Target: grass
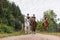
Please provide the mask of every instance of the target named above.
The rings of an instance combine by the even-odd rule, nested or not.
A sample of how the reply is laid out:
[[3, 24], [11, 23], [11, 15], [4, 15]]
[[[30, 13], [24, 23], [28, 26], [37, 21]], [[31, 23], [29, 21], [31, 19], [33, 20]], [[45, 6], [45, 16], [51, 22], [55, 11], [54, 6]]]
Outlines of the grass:
[[4, 37], [15, 36], [21, 35], [25, 35], [26, 34], [22, 31], [18, 32], [16, 32], [10, 33], [0, 33], [0, 38]]
[[37, 33], [44, 34], [52, 35], [59, 36], [60, 36], [60, 32], [43, 32], [37, 31]]
[[[0, 38], [12, 36], [16, 36], [23, 35], [27, 35], [23, 32], [25, 31], [19, 31], [21, 32], [17, 32], [9, 33], [0, 33]], [[60, 36], [60, 32], [44, 32], [36, 31], [36, 33], [45, 34], [51, 35]]]

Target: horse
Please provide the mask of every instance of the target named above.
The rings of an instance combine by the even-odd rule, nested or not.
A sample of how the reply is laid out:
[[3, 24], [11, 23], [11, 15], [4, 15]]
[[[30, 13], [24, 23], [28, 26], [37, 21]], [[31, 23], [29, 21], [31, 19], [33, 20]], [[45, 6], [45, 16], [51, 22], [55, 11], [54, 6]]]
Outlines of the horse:
[[32, 33], [35, 33], [36, 27], [36, 22], [34, 17], [32, 17], [31, 23], [31, 27]]
[[49, 22], [45, 21], [44, 22], [42, 25], [44, 26], [44, 30], [47, 31], [48, 23]]
[[24, 22], [25, 28], [25, 33], [30, 33], [30, 19], [25, 19], [25, 24]]

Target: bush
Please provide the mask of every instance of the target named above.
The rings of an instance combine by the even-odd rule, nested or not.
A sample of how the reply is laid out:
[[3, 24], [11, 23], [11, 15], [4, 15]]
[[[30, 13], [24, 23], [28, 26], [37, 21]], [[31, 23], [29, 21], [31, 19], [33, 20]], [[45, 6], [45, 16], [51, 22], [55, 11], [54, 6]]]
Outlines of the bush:
[[37, 30], [42, 31], [44, 31], [43, 26], [37, 26]]
[[0, 33], [10, 33], [14, 32], [14, 28], [5, 24], [0, 24]]
[[22, 23], [20, 21], [15, 23], [15, 28], [14, 26], [15, 30], [16, 31], [20, 31], [22, 28]]
[[42, 22], [38, 22], [37, 29], [37, 30], [42, 31], [44, 31], [44, 29], [42, 25]]
[[56, 32], [56, 25], [54, 24], [50, 25], [52, 24], [49, 24], [48, 29], [49, 32]]

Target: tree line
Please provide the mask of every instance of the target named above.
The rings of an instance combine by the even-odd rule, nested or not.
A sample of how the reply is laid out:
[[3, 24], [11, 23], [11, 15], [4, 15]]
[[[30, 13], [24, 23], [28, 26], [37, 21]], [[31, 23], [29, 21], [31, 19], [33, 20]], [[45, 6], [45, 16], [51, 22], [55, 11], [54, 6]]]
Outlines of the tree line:
[[[7, 0], [0, 0], [0, 32], [8, 32], [19, 31], [21, 30], [22, 23], [24, 23], [24, 16], [21, 12], [20, 8], [17, 6], [16, 6], [14, 2], [11, 3]], [[13, 29], [14, 29], [14, 30], [13, 31]], [[9, 30], [10, 31], [8, 31], [8, 30]]]

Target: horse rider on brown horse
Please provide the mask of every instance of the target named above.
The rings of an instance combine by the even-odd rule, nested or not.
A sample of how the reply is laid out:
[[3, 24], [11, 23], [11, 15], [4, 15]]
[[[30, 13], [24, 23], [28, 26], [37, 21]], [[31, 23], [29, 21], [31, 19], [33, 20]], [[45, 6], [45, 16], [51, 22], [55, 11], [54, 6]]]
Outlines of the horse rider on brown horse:
[[34, 33], [35, 35], [36, 25], [36, 19], [35, 14], [33, 14], [31, 23], [31, 27], [32, 33]]
[[47, 31], [48, 23], [48, 19], [46, 15], [44, 15], [44, 21], [42, 25], [44, 26], [44, 30]]

